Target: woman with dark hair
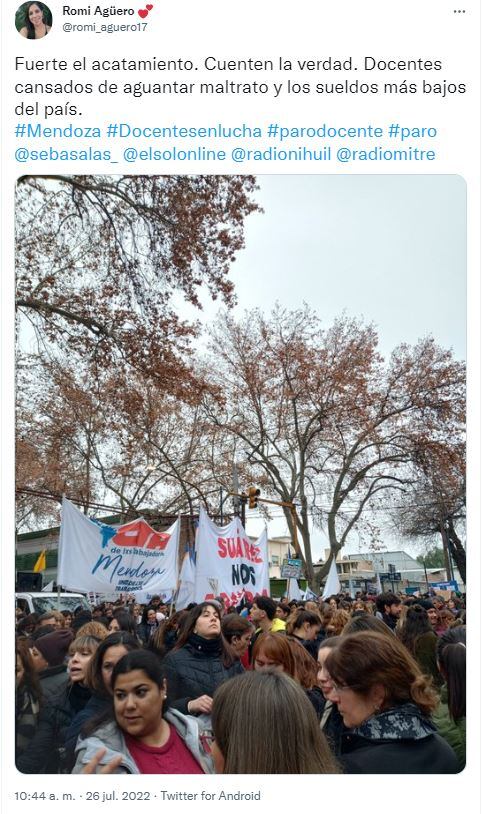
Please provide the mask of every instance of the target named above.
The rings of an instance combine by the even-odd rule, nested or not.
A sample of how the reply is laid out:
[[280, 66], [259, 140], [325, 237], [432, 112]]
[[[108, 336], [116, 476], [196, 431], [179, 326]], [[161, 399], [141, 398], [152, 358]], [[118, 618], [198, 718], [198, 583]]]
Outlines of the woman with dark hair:
[[141, 622], [137, 629], [137, 634], [146, 645], [149, 643], [150, 639], [155, 633], [159, 626], [159, 622], [158, 622], [155, 608], [151, 606], [147, 606], [143, 609]]
[[25, 26], [20, 29], [19, 33], [24, 37], [30, 39], [37, 39], [42, 38], [48, 34], [52, 27], [46, 24], [46, 8], [44, 4], [40, 2], [25, 3]]
[[439, 733], [450, 744], [457, 756], [459, 763], [459, 772], [465, 767], [466, 740], [466, 626], [460, 626], [448, 630], [439, 639], [437, 643], [437, 659], [440, 672], [445, 682], [441, 690], [441, 701], [434, 713], [433, 720]]
[[435, 685], [440, 687], [443, 681], [438, 669], [436, 656], [437, 636], [430, 621], [426, 610], [419, 603], [407, 608], [404, 620], [397, 624], [396, 635], [419, 664], [421, 671], [432, 678]]
[[72, 615], [71, 611], [67, 610], [62, 610], [61, 612], [64, 618], [64, 622], [63, 627], [68, 628], [71, 626], [72, 620]]
[[458, 772], [458, 762], [455, 754], [443, 738], [438, 735], [430, 717], [439, 702], [430, 680], [422, 674], [415, 660], [397, 639], [369, 631], [341, 637], [338, 644], [328, 655], [324, 665], [331, 679], [330, 699], [336, 703], [348, 730], [342, 736], [341, 761], [347, 773], [387, 774], [392, 773], [423, 774], [454, 773]]
[[140, 649], [132, 651], [121, 658], [113, 668], [111, 683], [115, 718], [101, 726], [89, 737], [80, 740], [77, 746], [74, 773], [169, 774], [202, 774], [211, 772], [211, 762], [204, 747], [208, 737], [200, 728], [200, 722], [192, 716], [185, 716], [177, 711], [166, 709], [166, 684], [161, 662], [154, 653]]
[[288, 636], [292, 637], [300, 642], [314, 660], [316, 660], [318, 649], [318, 642], [316, 641], [321, 628], [321, 618], [317, 612], [301, 609], [299, 609], [289, 616], [286, 626], [286, 632]]
[[20, 756], [33, 737], [37, 728], [42, 696], [39, 679], [32, 660], [26, 640], [18, 639], [16, 645], [16, 684], [15, 707], [15, 727], [16, 731], [15, 752], [16, 759]]
[[111, 677], [114, 666], [126, 653], [142, 648], [138, 638], [124, 631], [118, 631], [107, 636], [98, 646], [87, 668], [85, 682], [90, 691], [91, 695], [85, 706], [72, 720], [65, 736], [66, 751], [73, 757], [77, 740], [82, 729], [89, 721], [97, 722], [104, 715], [110, 713], [112, 706]]
[[129, 633], [133, 636], [137, 636], [138, 626], [133, 616], [127, 612], [119, 612], [108, 622], [108, 632], [111, 633], [122, 631]]
[[246, 618], [239, 616], [236, 612], [224, 616], [221, 622], [221, 628], [222, 634], [237, 655], [245, 669], [249, 669], [249, 655], [248, 648], [255, 630], [254, 625]]
[[180, 629], [189, 612], [186, 610], [181, 610], [176, 612], [167, 619], [163, 620], [156, 631], [151, 637], [148, 644], [148, 648], [157, 654], [162, 659], [176, 644]]
[[314, 710], [299, 685], [290, 676], [276, 672], [247, 672], [221, 685], [215, 693], [212, 714], [214, 741], [212, 751], [216, 773], [221, 774], [318, 774], [335, 773], [339, 771], [319, 726]]
[[209, 602], [202, 602], [191, 610], [181, 633], [175, 646], [164, 659], [164, 665], [168, 690], [168, 706], [176, 709], [185, 714], [210, 714], [212, 706], [212, 697], [215, 690], [221, 683], [244, 670], [237, 656], [221, 634], [221, 621], [219, 607]]

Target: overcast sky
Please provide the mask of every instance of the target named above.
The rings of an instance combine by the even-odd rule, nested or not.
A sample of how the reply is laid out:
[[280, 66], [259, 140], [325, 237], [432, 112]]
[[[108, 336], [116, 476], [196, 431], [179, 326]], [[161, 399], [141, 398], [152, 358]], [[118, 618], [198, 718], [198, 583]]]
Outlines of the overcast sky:
[[[246, 222], [246, 249], [238, 255], [232, 269], [238, 300], [237, 312], [257, 306], [268, 312], [276, 299], [284, 306], [299, 307], [305, 300], [317, 311], [326, 326], [344, 311], [350, 316], [361, 316], [378, 327], [381, 352], [387, 355], [401, 341], [412, 343], [431, 332], [438, 343], [453, 350], [458, 359], [465, 358], [466, 322], [466, 241], [465, 182], [458, 176], [331, 176], [285, 175], [281, 176], [259, 176], [258, 200], [265, 213], [251, 215]], [[281, 522], [270, 524], [270, 534], [282, 534], [287, 528]], [[319, 556], [327, 543], [318, 534], [314, 553]], [[205, 317], [213, 316], [218, 306], [206, 303]], [[257, 533], [261, 526], [250, 520], [247, 531]], [[358, 544], [355, 537], [346, 551], [357, 552]]]
[[[256, 306], [268, 311], [277, 298], [283, 305], [297, 307], [307, 300], [328, 324], [345, 310], [349, 316], [361, 316], [378, 327], [382, 352], [388, 353], [401, 341], [413, 342], [430, 332], [441, 345], [452, 348], [458, 358], [465, 358], [465, 305], [466, 243], [465, 181], [458, 176], [259, 176], [258, 200], [265, 213], [251, 215], [246, 221], [246, 247], [233, 265], [231, 277], [235, 281], [239, 310]], [[215, 312], [216, 306], [208, 305], [208, 315]]]

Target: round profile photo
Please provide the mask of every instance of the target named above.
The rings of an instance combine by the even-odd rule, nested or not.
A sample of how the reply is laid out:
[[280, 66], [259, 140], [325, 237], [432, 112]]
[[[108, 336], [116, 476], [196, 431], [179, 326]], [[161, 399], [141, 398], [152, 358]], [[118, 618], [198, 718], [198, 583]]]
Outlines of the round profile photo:
[[50, 32], [52, 25], [52, 14], [49, 8], [43, 2], [25, 2], [17, 10], [15, 18], [15, 23], [17, 30], [21, 36], [30, 39], [39, 39], [44, 37]]

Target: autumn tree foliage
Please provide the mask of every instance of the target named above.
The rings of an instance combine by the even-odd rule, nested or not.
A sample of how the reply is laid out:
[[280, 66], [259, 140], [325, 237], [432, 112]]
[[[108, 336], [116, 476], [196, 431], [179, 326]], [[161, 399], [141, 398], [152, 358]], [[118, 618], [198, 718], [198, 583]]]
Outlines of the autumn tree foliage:
[[253, 176], [26, 176], [18, 181], [16, 209], [17, 237], [17, 286], [16, 305], [21, 328], [37, 337], [37, 353], [64, 360], [69, 366], [86, 360], [105, 369], [122, 366], [139, 371], [145, 378], [156, 379], [169, 392], [185, 394], [192, 384], [189, 361], [185, 357], [196, 329], [181, 319], [171, 303], [174, 294], [199, 307], [202, 286], [215, 298], [220, 297], [227, 303], [233, 302], [233, 286], [227, 275], [237, 252], [244, 246], [244, 219], [258, 208], [252, 196], [256, 188]]
[[212, 434], [206, 433], [199, 416], [200, 406], [193, 397], [187, 403], [165, 392], [156, 383], [134, 374], [124, 375], [120, 370], [96, 372], [69, 369], [56, 361], [44, 365], [35, 381], [18, 373], [23, 385], [20, 389], [17, 425], [17, 453], [18, 525], [29, 528], [36, 522], [57, 520], [57, 507], [35, 496], [35, 491], [58, 499], [64, 493], [87, 511], [92, 504], [112, 505], [125, 515], [150, 510], [161, 515], [179, 512], [197, 513], [200, 500], [211, 510], [217, 504], [209, 502], [211, 495], [219, 496], [219, 484], [215, 475], [218, 448], [214, 449]]
[[[202, 290], [230, 305], [235, 299], [229, 276], [230, 267], [244, 243], [245, 217], [259, 208], [254, 200], [256, 187], [253, 176], [51, 176], [23, 177], [18, 181], [16, 207], [16, 305], [18, 320], [17, 393], [17, 487], [55, 494], [73, 494], [86, 509], [90, 501], [113, 498], [124, 507], [139, 506], [148, 496], [166, 502], [154, 489], [155, 472], [164, 474], [142, 437], [141, 411], [149, 397], [156, 405], [158, 420], [148, 409], [163, 456], [175, 462], [189, 454], [176, 447], [173, 434], [167, 447], [166, 436], [173, 428], [190, 436], [189, 410], [198, 400], [204, 384], [193, 368], [193, 342], [199, 327], [181, 318], [178, 307], [185, 301], [198, 308]], [[19, 499], [19, 522], [41, 522], [45, 515], [45, 502], [24, 496]], [[134, 444], [141, 436], [144, 444], [134, 453]], [[145, 464], [153, 465], [147, 474]]]
[[[212, 386], [224, 392], [224, 398], [207, 394], [204, 399], [205, 414], [214, 431], [236, 438], [250, 467], [253, 481], [263, 486], [268, 496], [298, 504], [298, 529], [302, 538], [306, 576], [316, 590], [311, 551], [311, 519], [327, 533], [331, 554], [320, 576], [326, 574], [332, 560], [373, 509], [389, 503], [389, 495], [400, 492], [416, 478], [414, 464], [421, 447], [441, 438], [449, 445], [453, 428], [461, 426], [464, 416], [464, 367], [429, 337], [412, 346], [400, 345], [385, 362], [378, 351], [378, 338], [373, 326], [343, 316], [328, 328], [324, 328], [311, 308], [291, 311], [276, 306], [268, 318], [255, 309], [238, 322], [228, 313], [220, 317], [212, 335], [212, 354], [209, 360]], [[287, 525], [291, 527], [291, 515], [285, 510]]]

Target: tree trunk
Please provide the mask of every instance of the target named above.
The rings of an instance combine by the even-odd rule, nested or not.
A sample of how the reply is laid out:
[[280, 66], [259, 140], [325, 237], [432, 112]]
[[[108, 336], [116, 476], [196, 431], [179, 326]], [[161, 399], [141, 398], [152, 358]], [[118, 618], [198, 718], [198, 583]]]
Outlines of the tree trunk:
[[439, 526], [442, 539], [444, 558], [444, 565], [446, 572], [446, 578], [449, 582], [452, 578], [452, 572], [450, 558], [449, 546], [449, 542], [447, 532], [443, 521], [441, 521]]
[[447, 522], [447, 538], [451, 554], [460, 574], [462, 580], [466, 585], [466, 551], [461, 541], [456, 532], [452, 518], [449, 518]]

